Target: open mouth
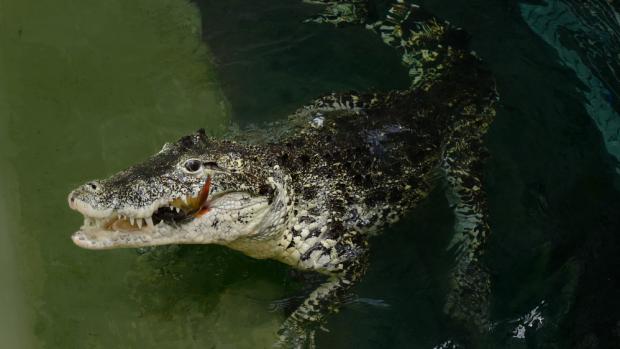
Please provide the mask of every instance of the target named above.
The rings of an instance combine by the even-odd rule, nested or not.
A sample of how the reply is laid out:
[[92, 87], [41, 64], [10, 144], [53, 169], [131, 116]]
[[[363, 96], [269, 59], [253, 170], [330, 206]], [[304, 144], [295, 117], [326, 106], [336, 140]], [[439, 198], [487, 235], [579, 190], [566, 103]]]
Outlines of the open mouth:
[[210, 208], [209, 194], [211, 183], [211, 177], [209, 176], [200, 192], [197, 196], [187, 196], [179, 197], [157, 204], [148, 212], [140, 212], [140, 215], [130, 215], [113, 212], [104, 217], [98, 217], [88, 214], [90, 210], [86, 208], [79, 202], [70, 201], [70, 207], [78, 211], [84, 215], [84, 223], [82, 227], [83, 230], [99, 230], [129, 232], [135, 232], [153, 228], [160, 223], [165, 223], [169, 225], [176, 225], [186, 223], [208, 212]]

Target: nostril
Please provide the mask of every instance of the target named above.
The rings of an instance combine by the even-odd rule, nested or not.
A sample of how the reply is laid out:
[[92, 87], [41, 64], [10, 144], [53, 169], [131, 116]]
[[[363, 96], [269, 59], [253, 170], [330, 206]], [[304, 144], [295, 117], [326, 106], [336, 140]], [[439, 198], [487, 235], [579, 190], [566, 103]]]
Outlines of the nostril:
[[89, 182], [85, 184], [88, 188], [94, 191], [96, 191], [99, 187], [99, 185], [95, 182]]
[[71, 192], [68, 197], [69, 206], [73, 209], [75, 209], [76, 208], [76, 204], [75, 193], [73, 192]]

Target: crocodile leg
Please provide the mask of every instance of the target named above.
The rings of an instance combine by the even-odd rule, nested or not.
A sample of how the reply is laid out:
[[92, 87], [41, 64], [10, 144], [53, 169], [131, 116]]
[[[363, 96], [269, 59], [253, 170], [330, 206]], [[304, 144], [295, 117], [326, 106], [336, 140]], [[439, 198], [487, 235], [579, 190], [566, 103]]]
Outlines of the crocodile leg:
[[447, 146], [442, 163], [442, 168], [448, 185], [447, 195], [455, 214], [455, 233], [449, 248], [456, 251], [457, 262], [453, 271], [451, 288], [445, 307], [446, 313], [458, 321], [468, 325], [473, 325], [475, 332], [481, 333], [488, 330], [490, 325], [488, 311], [491, 283], [489, 275], [482, 264], [481, 259], [483, 255], [485, 243], [489, 235], [488, 215], [485, 195], [482, 182], [482, 162], [480, 154], [484, 151], [480, 140], [467, 140], [457, 137], [453, 137]]
[[340, 257], [322, 268], [322, 272], [331, 272], [328, 279], [311, 293], [297, 309], [285, 320], [279, 332], [280, 338], [277, 346], [284, 348], [314, 348], [314, 338], [316, 330], [320, 328], [329, 314], [337, 312], [340, 306], [348, 302], [348, 295], [350, 290], [366, 271], [368, 262], [366, 241], [354, 232], [350, 237], [340, 242], [336, 249], [340, 251]]

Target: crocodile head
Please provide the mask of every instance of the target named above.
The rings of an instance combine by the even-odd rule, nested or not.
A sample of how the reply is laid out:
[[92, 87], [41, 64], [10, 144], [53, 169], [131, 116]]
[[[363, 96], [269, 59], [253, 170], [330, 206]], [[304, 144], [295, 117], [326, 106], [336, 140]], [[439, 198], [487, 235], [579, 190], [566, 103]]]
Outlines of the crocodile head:
[[71, 238], [78, 246], [90, 249], [103, 249], [160, 245], [204, 243], [228, 244], [237, 240], [264, 234], [284, 221], [286, 205], [273, 205], [285, 197], [277, 166], [273, 168], [266, 165], [257, 148], [228, 141], [218, 141], [206, 137], [203, 129], [194, 134], [184, 137], [175, 143], [168, 143], [156, 154], [142, 162], [103, 180], [89, 182], [72, 191], [68, 196], [69, 206], [84, 216], [84, 224]]

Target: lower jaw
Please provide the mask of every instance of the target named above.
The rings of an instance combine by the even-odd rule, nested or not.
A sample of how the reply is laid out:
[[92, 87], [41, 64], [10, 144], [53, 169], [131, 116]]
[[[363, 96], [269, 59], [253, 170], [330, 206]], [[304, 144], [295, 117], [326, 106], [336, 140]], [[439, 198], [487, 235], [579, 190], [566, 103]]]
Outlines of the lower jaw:
[[72, 240], [78, 247], [89, 249], [104, 249], [129, 248], [153, 245], [153, 235], [143, 230], [129, 231], [114, 231], [87, 229], [89, 230], [80, 230], [72, 235]]

